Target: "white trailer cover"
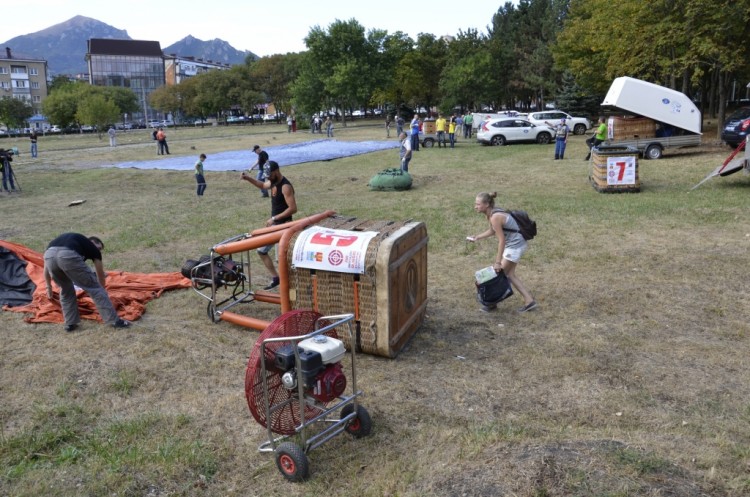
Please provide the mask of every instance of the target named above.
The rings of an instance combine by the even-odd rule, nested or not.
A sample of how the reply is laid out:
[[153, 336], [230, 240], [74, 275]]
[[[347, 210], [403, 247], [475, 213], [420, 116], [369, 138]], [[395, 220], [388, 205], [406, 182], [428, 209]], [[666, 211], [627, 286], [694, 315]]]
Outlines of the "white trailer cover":
[[648, 82], [628, 77], [618, 77], [613, 82], [601, 106], [614, 107], [686, 130], [697, 134], [701, 134], [701, 113], [691, 100], [683, 93]]

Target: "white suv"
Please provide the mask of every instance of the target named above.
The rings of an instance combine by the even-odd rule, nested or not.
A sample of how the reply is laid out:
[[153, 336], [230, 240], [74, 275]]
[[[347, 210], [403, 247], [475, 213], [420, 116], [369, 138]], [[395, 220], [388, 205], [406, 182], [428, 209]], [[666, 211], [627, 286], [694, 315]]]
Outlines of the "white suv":
[[554, 110], [552, 111], [545, 111], [529, 113], [527, 118], [531, 123], [539, 125], [555, 126], [558, 125], [561, 119], [566, 119], [566, 124], [573, 133], [577, 135], [582, 135], [593, 126], [587, 118], [573, 117], [566, 113], [558, 110]]

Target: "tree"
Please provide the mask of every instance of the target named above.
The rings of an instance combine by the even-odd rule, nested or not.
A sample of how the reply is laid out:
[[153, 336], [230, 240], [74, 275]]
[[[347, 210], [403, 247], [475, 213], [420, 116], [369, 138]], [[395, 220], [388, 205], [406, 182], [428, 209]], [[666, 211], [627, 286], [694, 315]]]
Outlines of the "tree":
[[268, 57], [264, 57], [253, 62], [250, 66], [250, 74], [257, 88], [264, 96], [263, 103], [274, 103], [277, 113], [281, 111], [290, 112], [291, 100], [291, 85], [299, 75], [303, 54], [290, 54], [282, 55], [278, 54]]
[[0, 122], [4, 123], [9, 129], [21, 128], [28, 118], [32, 116], [34, 112], [33, 106], [27, 101], [10, 97], [0, 98]]
[[415, 49], [407, 53], [400, 62], [396, 70], [396, 77], [401, 82], [404, 99], [413, 107], [423, 107], [429, 109], [437, 104], [441, 99], [440, 84], [440, 76], [446, 64], [448, 52], [446, 42], [442, 39], [430, 34], [420, 33], [416, 42]]
[[102, 132], [108, 124], [114, 123], [120, 117], [120, 111], [116, 104], [111, 100], [107, 99], [101, 94], [92, 94], [79, 104], [76, 116], [79, 122], [86, 123], [96, 126], [97, 132], [100, 140], [102, 137]]
[[81, 94], [74, 83], [68, 85], [59, 87], [46, 98], [42, 103], [42, 110], [47, 118], [52, 122], [64, 127], [69, 126], [76, 121], [76, 115]]
[[150, 106], [155, 109], [165, 114], [177, 115], [181, 108], [181, 95], [179, 85], [166, 85], [152, 91], [148, 98]]
[[[312, 114], [332, 105], [340, 109], [349, 109], [367, 105], [374, 89], [373, 82], [369, 78], [371, 70], [375, 65], [372, 55], [378, 50], [370, 47], [364, 28], [354, 18], [347, 22], [336, 20], [326, 31], [318, 26], [312, 28], [305, 39], [308, 50], [303, 57], [299, 75], [292, 86], [293, 101], [303, 112]], [[377, 33], [373, 39], [379, 41], [382, 37]]]
[[447, 113], [457, 106], [474, 110], [485, 92], [492, 84], [491, 73], [494, 64], [486, 38], [480, 36], [476, 30], [470, 30], [466, 32], [460, 32], [454, 41], [448, 44], [448, 53], [446, 65], [442, 73], [439, 85], [443, 97], [440, 107], [443, 112]]

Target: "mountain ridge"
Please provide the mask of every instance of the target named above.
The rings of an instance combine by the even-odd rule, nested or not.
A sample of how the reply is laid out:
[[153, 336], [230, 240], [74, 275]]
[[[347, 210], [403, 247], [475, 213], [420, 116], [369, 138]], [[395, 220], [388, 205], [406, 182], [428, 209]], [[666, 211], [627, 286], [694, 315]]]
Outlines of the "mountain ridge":
[[[5, 42], [3, 46], [11, 48], [11, 53], [20, 56], [47, 61], [50, 75], [78, 75], [87, 73], [87, 66], [85, 56], [88, 50], [88, 40], [92, 38], [119, 39], [133, 40], [126, 31], [88, 17], [77, 15], [68, 20], [36, 32], [17, 36]], [[165, 55], [174, 54], [183, 57], [190, 57], [233, 65], [244, 63], [247, 57], [258, 58], [254, 53], [235, 49], [225, 41], [217, 39], [206, 41], [187, 35], [187, 37], [161, 49]]]

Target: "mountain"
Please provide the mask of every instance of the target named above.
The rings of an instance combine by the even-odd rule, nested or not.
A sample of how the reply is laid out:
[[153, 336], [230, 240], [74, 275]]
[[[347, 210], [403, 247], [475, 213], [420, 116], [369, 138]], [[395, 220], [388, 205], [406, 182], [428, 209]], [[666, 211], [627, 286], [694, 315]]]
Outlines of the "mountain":
[[232, 65], [244, 63], [246, 58], [250, 55], [254, 60], [259, 57], [250, 51], [241, 51], [234, 48], [225, 41], [218, 39], [207, 41], [203, 41], [188, 35], [187, 37], [165, 48], [161, 48], [165, 55], [176, 54], [185, 57], [192, 56], [203, 59]]
[[[91, 38], [120, 39], [132, 40], [125, 30], [121, 30], [91, 18], [78, 15], [64, 22], [34, 33], [18, 36], [5, 42], [1, 46], [11, 48], [12, 52], [20, 56], [43, 60], [47, 60], [50, 76], [63, 74], [76, 75], [88, 72], [85, 56], [88, 49], [87, 41]], [[230, 64], [242, 64], [247, 56], [257, 57], [253, 52], [236, 50], [227, 43], [221, 40], [202, 41], [188, 35], [186, 38], [162, 50], [166, 55], [173, 54], [186, 57], [193, 56], [197, 58]]]

